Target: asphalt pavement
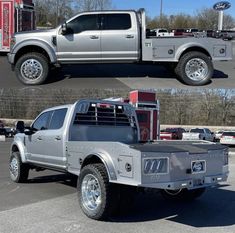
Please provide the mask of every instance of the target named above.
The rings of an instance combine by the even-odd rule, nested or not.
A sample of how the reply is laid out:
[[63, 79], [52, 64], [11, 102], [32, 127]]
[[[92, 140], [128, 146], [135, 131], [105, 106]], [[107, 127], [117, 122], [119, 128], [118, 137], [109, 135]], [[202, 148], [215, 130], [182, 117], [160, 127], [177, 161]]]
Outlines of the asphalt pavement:
[[74, 182], [71, 182], [68, 176], [54, 172], [48, 171], [38, 172], [30, 172], [29, 182], [25, 184], [15, 184], [10, 180], [8, 170], [9, 151], [11, 140], [7, 139], [7, 142], [0, 142], [0, 233], [38, 233], [82, 232], [113, 233], [127, 232], [144, 233], [148, 232], [171, 233], [180, 233], [184, 232], [191, 233], [235, 233], [235, 220], [234, 216], [235, 202], [235, 156], [230, 155], [230, 175], [228, 181], [222, 184], [217, 188], [209, 188], [205, 194], [199, 199], [191, 203], [170, 203], [162, 199], [161, 195], [152, 193], [146, 194], [138, 194], [135, 204], [133, 209], [121, 215], [104, 222], [100, 222], [92, 220], [86, 217], [81, 211], [78, 204], [76, 189]]
[[[49, 82], [46, 84], [38, 86], [37, 88], [68, 88], [85, 89], [89, 88], [106, 89], [143, 89], [176, 88], [187, 89], [190, 87], [178, 81], [175, 75], [173, 75], [167, 71], [164, 67], [155, 65], [121, 64], [95, 64], [89, 65], [85, 64], [83, 65], [64, 66], [60, 71], [52, 73], [49, 78]], [[232, 61], [214, 62], [215, 71], [211, 83], [202, 87], [211, 88], [235, 88], [235, 57]], [[6, 55], [0, 55], [0, 88], [16, 88], [23, 89], [28, 87], [22, 84], [16, 79], [15, 75], [7, 61]], [[233, 52], [235, 55], [235, 42], [233, 42]]]

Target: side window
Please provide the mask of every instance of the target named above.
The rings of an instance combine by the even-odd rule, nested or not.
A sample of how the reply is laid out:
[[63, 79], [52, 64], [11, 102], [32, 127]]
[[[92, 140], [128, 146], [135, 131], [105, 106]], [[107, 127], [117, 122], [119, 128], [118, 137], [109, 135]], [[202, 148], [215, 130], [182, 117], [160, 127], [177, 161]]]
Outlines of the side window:
[[122, 14], [105, 14], [104, 17], [104, 25], [103, 30], [123, 30], [130, 29], [131, 27], [131, 19], [130, 14], [124, 13]]
[[85, 15], [79, 16], [71, 21], [67, 24], [68, 30], [72, 33], [79, 33], [84, 31], [99, 30], [98, 19], [98, 15], [96, 14], [94, 15]]
[[48, 128], [51, 129], [60, 129], [63, 125], [66, 113], [67, 113], [67, 108], [63, 108], [65, 109], [59, 109], [54, 111], [52, 116], [51, 119], [50, 123]]
[[42, 114], [37, 118], [32, 127], [38, 130], [43, 130], [47, 129], [48, 125], [48, 123], [50, 119], [52, 112], [53, 111], [48, 111], [50, 112], [46, 112]]

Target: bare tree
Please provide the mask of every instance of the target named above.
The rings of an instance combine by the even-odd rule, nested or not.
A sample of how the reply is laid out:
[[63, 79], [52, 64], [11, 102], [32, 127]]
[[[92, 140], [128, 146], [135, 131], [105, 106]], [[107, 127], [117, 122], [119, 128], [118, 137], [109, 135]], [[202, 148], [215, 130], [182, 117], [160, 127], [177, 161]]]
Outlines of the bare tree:
[[76, 0], [76, 6], [79, 12], [80, 11], [84, 11], [99, 10], [104, 10], [111, 9], [112, 7], [112, 1], [110, 0]]

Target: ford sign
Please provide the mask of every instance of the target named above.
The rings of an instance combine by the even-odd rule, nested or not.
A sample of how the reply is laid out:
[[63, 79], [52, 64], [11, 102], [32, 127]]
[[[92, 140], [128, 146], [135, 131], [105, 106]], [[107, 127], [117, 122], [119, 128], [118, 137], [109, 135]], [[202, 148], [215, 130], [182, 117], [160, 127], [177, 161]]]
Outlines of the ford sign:
[[219, 2], [215, 4], [214, 3], [213, 9], [217, 11], [222, 11], [230, 8], [231, 6], [232, 5], [228, 2], [226, 1], [223, 1]]

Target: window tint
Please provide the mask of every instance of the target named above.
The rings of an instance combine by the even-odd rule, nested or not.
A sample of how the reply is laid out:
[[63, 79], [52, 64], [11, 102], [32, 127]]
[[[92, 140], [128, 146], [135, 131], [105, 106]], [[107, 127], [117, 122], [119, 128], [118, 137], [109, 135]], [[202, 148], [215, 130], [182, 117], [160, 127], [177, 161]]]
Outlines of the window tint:
[[225, 132], [224, 131], [223, 136], [235, 136], [235, 132]]
[[63, 125], [66, 113], [67, 113], [67, 109], [65, 108], [63, 109], [59, 109], [54, 111], [50, 122], [49, 129], [60, 129]]
[[69, 32], [74, 33], [79, 33], [84, 31], [93, 30], [99, 30], [98, 21], [98, 15], [94, 14], [96, 15], [83, 15], [78, 17], [71, 21], [67, 24], [67, 29], [68, 27]]
[[190, 132], [199, 133], [204, 133], [203, 129], [199, 129], [197, 128], [195, 129], [191, 129]]
[[33, 125], [33, 129], [34, 128], [38, 130], [43, 130], [47, 129], [47, 126], [51, 116], [52, 112], [53, 111], [48, 111], [50, 112], [46, 112], [40, 115], [36, 120]]
[[129, 14], [125, 13], [126, 14], [105, 14], [104, 17], [104, 26], [103, 30], [123, 30], [131, 28], [131, 19]]

